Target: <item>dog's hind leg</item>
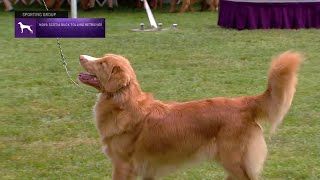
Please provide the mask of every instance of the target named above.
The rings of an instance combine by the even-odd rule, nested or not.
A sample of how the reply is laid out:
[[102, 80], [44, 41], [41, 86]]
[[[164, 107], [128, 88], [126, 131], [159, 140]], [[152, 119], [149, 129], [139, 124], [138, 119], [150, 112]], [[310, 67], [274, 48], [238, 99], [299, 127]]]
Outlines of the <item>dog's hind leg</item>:
[[218, 162], [220, 162], [228, 175], [226, 179], [229, 180], [250, 180], [250, 179], [246, 171], [243, 161], [246, 150], [246, 146], [249, 135], [245, 132], [249, 129], [240, 129], [242, 130], [237, 129], [239, 130], [234, 130], [234, 132], [227, 131], [222, 131], [220, 135], [221, 136], [217, 138], [217, 148], [218, 146], [217, 158]]
[[249, 139], [247, 147], [247, 150], [244, 157], [244, 163], [247, 175], [248, 175], [251, 180], [258, 180], [263, 167], [263, 165], [267, 155], [267, 147], [264, 139], [263, 134], [261, 127], [257, 124], [256, 125], [252, 127], [251, 132], [252, 132]]
[[[263, 164], [266, 158], [267, 152], [267, 147], [264, 139], [262, 130], [260, 126], [255, 123], [246, 130], [250, 134], [245, 135], [242, 141], [245, 144], [239, 144], [235, 142], [223, 144], [226, 148], [222, 149], [226, 151], [220, 151], [220, 160], [228, 174], [227, 180], [258, 180], [263, 167]], [[240, 148], [244, 146], [244, 149]]]
[[228, 177], [227, 175], [226, 180], [251, 180], [247, 174], [246, 173], [242, 166], [239, 164], [234, 164], [230, 165], [227, 166], [225, 164], [224, 167], [228, 173]]
[[228, 175], [226, 179], [227, 180], [250, 180], [242, 161], [243, 152], [240, 151], [233, 148], [232, 149], [219, 152], [219, 159]]
[[130, 163], [121, 161], [116, 161], [118, 162], [113, 162], [112, 180], [136, 180], [137, 176], [133, 169], [132, 165]]
[[155, 178], [153, 177], [143, 177], [142, 180], [155, 180]]

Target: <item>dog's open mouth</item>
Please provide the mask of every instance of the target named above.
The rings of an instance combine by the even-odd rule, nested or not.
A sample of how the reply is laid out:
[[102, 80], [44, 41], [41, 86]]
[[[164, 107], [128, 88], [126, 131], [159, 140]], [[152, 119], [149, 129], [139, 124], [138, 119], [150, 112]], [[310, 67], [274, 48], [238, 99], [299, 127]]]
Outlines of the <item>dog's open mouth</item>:
[[99, 90], [100, 88], [100, 82], [99, 80], [95, 75], [87, 73], [79, 73], [78, 78], [82, 83], [92, 86]]

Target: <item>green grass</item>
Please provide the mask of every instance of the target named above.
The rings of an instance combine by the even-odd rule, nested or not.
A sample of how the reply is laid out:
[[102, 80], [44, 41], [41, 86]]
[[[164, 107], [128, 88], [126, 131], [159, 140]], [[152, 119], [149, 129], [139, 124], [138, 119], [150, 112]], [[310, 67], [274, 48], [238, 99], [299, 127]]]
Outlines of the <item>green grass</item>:
[[[291, 109], [284, 122], [270, 139], [268, 135], [267, 141], [269, 152], [262, 177], [264, 179], [320, 179], [320, 84], [320, 37], [320, 30], [270, 30], [240, 31], [224, 29], [217, 26], [217, 13], [198, 12], [182, 14], [170, 14], [159, 11], [155, 13], [156, 20], [163, 23], [164, 28], [170, 28], [173, 23], [178, 23], [178, 31], [169, 30], [164, 32], [144, 33], [129, 32], [131, 28], [138, 28], [140, 22], [149, 23], [144, 11], [123, 10], [110, 13], [102, 9], [92, 12], [80, 12], [79, 17], [102, 17], [107, 19], [107, 39], [60, 39], [73, 79], [83, 69], [79, 66], [78, 58], [81, 53], [99, 57], [106, 53], [114, 53], [123, 55], [131, 61], [143, 89], [153, 93], [158, 99], [182, 101], [221, 96], [230, 97], [258, 94], [265, 89], [267, 70], [271, 57], [283, 51], [291, 49], [303, 52], [307, 59], [301, 70], [297, 92]], [[0, 65], [1, 69], [0, 110], [0, 179], [111, 179], [111, 164], [102, 154], [98, 135], [96, 131], [92, 113], [92, 107], [96, 98], [95, 94], [88, 93], [74, 86], [68, 79], [61, 64], [59, 52], [55, 39], [14, 39], [13, 14], [0, 12]], [[171, 174], [166, 180], [224, 179], [223, 169], [214, 163], [203, 163], [203, 164]]]

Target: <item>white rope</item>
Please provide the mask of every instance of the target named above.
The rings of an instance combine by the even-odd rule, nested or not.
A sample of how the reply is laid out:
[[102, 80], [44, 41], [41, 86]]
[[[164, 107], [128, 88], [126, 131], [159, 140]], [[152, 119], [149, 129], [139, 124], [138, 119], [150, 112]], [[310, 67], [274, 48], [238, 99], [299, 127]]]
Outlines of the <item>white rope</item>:
[[[60, 53], [62, 64], [64, 68], [68, 78], [70, 79], [72, 83], [76, 85], [78, 87], [88, 92], [94, 93], [98, 93], [100, 92], [93, 91], [85, 88], [81, 86], [71, 78], [71, 76], [67, 67], [67, 61], [66, 63], [65, 59], [62, 49], [59, 39], [60, 38], [56, 38], [57, 44], [60, 51]], [[44, 0], [42, 0], [42, 1], [44, 5], [46, 10], [49, 11], [47, 6]]]

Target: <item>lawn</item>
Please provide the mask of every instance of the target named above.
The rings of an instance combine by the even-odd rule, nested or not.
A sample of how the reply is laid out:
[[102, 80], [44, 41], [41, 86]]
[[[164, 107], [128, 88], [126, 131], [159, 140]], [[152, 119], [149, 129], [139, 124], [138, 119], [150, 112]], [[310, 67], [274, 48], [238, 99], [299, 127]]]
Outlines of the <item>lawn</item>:
[[[297, 50], [305, 54], [306, 60], [300, 72], [296, 96], [290, 110], [283, 123], [274, 135], [266, 134], [269, 153], [261, 179], [320, 179], [320, 61], [320, 30], [268, 30], [240, 31], [224, 29], [217, 26], [217, 13], [199, 12], [180, 14], [171, 14], [160, 11], [155, 12], [156, 21], [163, 23], [163, 27], [169, 31], [146, 33], [129, 32], [131, 28], [138, 28], [141, 22], [148, 23], [145, 11], [119, 10], [112, 13], [101, 10], [91, 12], [79, 12], [79, 17], [92, 17], [107, 18], [107, 37], [103, 39], [60, 39], [72, 77], [76, 79], [77, 73], [83, 71], [78, 62], [79, 54], [86, 54], [94, 56], [101, 56], [106, 53], [121, 54], [130, 60], [144, 91], [152, 92], [156, 98], [163, 100], [185, 101], [219, 96], [232, 97], [258, 94], [265, 89], [267, 71], [271, 57], [289, 49]], [[0, 86], [1, 105], [0, 132], [0, 179], [111, 179], [111, 165], [102, 152], [91, 109], [96, 99], [96, 94], [86, 92], [78, 88], [69, 81], [63, 68], [55, 39], [14, 39], [13, 14], [0, 12], [0, 68], [1, 76]], [[163, 179], [170, 180], [224, 179], [223, 169], [215, 163], [204, 163], [175, 173]], [[178, 23], [178, 31], [171, 30], [172, 23]]]

